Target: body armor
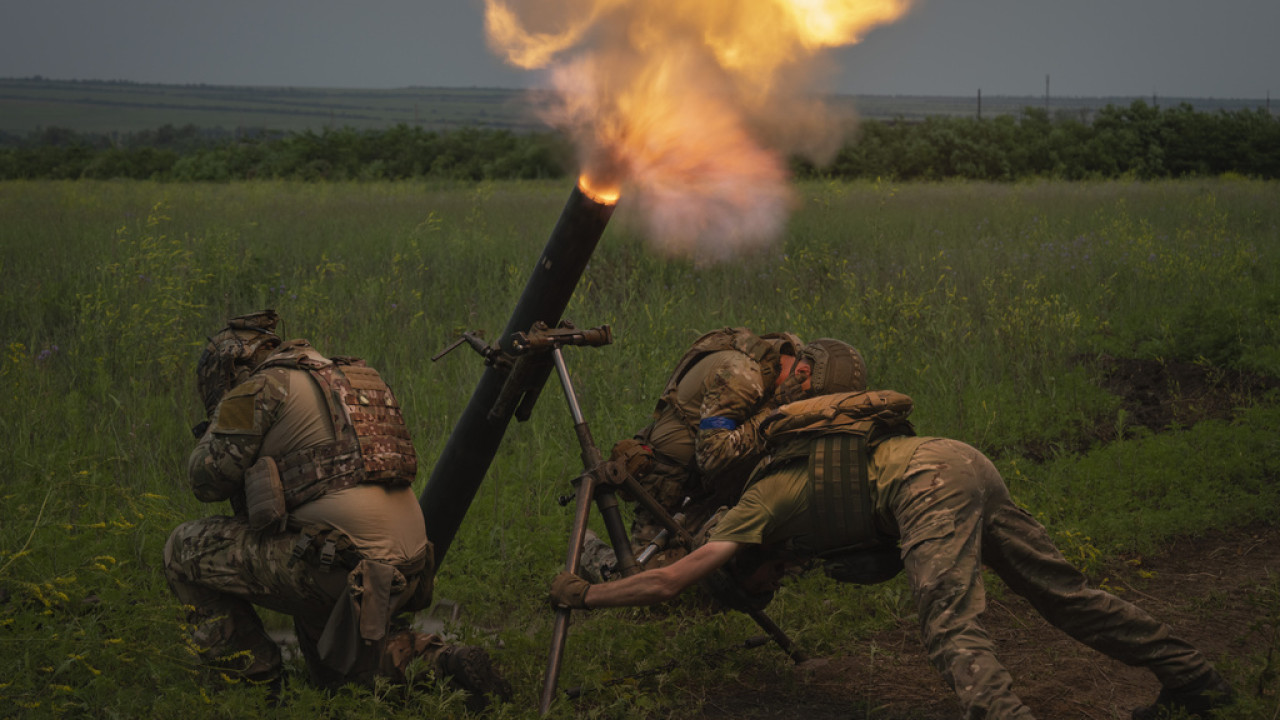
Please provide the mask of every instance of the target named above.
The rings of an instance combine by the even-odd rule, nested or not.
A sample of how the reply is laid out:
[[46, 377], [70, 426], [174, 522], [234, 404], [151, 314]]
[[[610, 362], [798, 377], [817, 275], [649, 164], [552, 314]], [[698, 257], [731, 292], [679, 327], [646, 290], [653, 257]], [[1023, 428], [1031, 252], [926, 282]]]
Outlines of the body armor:
[[891, 391], [871, 391], [821, 396], [783, 406], [761, 429], [775, 449], [754, 473], [754, 479], [783, 464], [804, 461], [808, 463], [808, 482], [810, 490], [809, 524], [812, 529], [814, 555], [823, 560], [826, 573], [837, 581], [867, 584], [884, 581], [901, 571], [902, 564], [894, 541], [876, 529], [867, 468], [870, 449], [887, 437], [916, 434], [907, 419], [913, 406], [910, 397]]
[[399, 487], [411, 485], [417, 473], [417, 458], [396, 398], [377, 372], [358, 358], [344, 357], [324, 358], [304, 341], [291, 341], [264, 362], [260, 368], [279, 367], [305, 370], [320, 387], [328, 408], [336, 438], [333, 444], [299, 450], [275, 459], [284, 493], [287, 508], [291, 509], [328, 493], [360, 483], [373, 483]]

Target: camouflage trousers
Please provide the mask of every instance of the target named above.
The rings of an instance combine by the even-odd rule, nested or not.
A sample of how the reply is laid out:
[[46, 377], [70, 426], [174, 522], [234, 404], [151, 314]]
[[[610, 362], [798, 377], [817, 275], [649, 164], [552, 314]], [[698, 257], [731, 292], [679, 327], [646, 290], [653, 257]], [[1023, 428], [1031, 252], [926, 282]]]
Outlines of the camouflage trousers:
[[1202, 677], [1213, 669], [1203, 655], [1137, 606], [1099, 589], [1089, 588], [1085, 577], [1065, 560], [1044, 529], [1031, 515], [1014, 504], [998, 471], [979, 451], [958, 441], [938, 439], [919, 446], [890, 505], [900, 531], [905, 570], [915, 597], [924, 643], [931, 661], [957, 693], [968, 718], [1033, 718], [1032, 714], [1011, 689], [1011, 676], [994, 655], [992, 641], [977, 620], [986, 605], [981, 571], [984, 562], [1016, 593], [1027, 599], [1046, 620], [1080, 642], [1126, 664], [1149, 668], [1163, 685], [1171, 688]]
[[[406, 666], [417, 656], [433, 664], [445, 646], [438, 637], [405, 629], [388, 629], [378, 641], [363, 643], [349, 668], [338, 671], [322, 660], [318, 647], [333, 610], [347, 592], [351, 570], [337, 561], [327, 567], [305, 558], [290, 563], [300, 535], [293, 532], [266, 534], [253, 533], [244, 519], [236, 517], [212, 517], [181, 524], [171, 533], [164, 550], [165, 573], [173, 592], [187, 609], [195, 645], [206, 665], [249, 680], [265, 680], [278, 676], [282, 662], [280, 648], [267, 633], [253, 605], [290, 615], [312, 682], [322, 687], [336, 687], [349, 682], [371, 684], [378, 675], [403, 683]], [[413, 587], [393, 598], [393, 612], [413, 592]], [[415, 587], [429, 578], [412, 577], [407, 580]]]

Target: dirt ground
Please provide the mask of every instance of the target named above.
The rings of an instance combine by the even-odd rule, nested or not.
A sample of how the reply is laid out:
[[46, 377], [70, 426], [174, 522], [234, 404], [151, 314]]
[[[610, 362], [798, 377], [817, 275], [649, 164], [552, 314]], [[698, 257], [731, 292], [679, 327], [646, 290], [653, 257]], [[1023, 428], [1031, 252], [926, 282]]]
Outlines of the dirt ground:
[[[1280, 653], [1280, 527], [1259, 526], [1176, 541], [1160, 556], [1122, 559], [1096, 580], [1161, 619], [1217, 662], [1236, 683], [1255, 681], [1266, 653]], [[741, 676], [709, 692], [702, 718], [840, 720], [865, 717], [881, 720], [953, 720], [961, 716], [959, 704], [925, 657], [914, 623], [906, 622], [858, 645], [858, 654], [826, 658], [795, 670], [795, 677]], [[1007, 592], [990, 601], [982, 621], [996, 644], [997, 652], [1014, 677], [1016, 691], [1039, 718], [1096, 720], [1129, 717], [1132, 708], [1150, 703], [1160, 688], [1147, 670], [1131, 668], [1087, 648], [1050, 626], [1022, 599]], [[1129, 422], [1167, 433], [1209, 417], [1225, 418], [1269, 389], [1280, 386], [1276, 379], [1225, 372], [1193, 364], [1165, 363], [1101, 357], [1108, 389], [1122, 397]], [[1103, 429], [1085, 442], [1105, 442], [1115, 438], [1115, 429]], [[1265, 703], [1279, 713], [1280, 699], [1270, 696]], [[1257, 688], [1237, 687], [1243, 692], [1257, 692]]]
[[[1280, 565], [1280, 528], [1260, 527], [1179, 541], [1158, 557], [1141, 558], [1140, 565], [1118, 564], [1106, 578], [1107, 586], [1171, 625], [1175, 631], [1215, 660], [1229, 658], [1240, 661], [1276, 650], [1276, 626], [1280, 621], [1280, 598], [1275, 597]], [[707, 698], [702, 718], [845, 720], [857, 717], [884, 720], [954, 720], [962, 715], [951, 691], [927, 662], [914, 623], [906, 622], [860, 644], [865, 652], [817, 661], [817, 668], [796, 668], [794, 678], [744, 676], [713, 691]], [[1009, 593], [989, 602], [982, 622], [995, 642], [997, 653], [1014, 677], [1016, 693], [1043, 719], [1127, 719], [1132, 708], [1150, 703], [1160, 688], [1147, 670], [1131, 668], [1087, 648], [1050, 626], [1022, 599]], [[1222, 668], [1232, 676], [1230, 664]]]

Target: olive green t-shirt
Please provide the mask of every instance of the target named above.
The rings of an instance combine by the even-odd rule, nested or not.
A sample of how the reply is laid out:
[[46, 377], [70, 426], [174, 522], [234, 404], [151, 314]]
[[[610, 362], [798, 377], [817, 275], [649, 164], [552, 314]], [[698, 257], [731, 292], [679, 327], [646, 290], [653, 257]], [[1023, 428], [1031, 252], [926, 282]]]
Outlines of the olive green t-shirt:
[[[739, 502], [724, 515], [713, 530], [710, 540], [769, 545], [787, 542], [798, 551], [812, 550], [809, 510], [811, 491], [809, 483], [807, 458], [802, 457], [774, 469], [748, 487]], [[892, 498], [906, 472], [909, 463], [918, 446], [934, 438], [905, 436], [886, 439], [875, 448], [868, 459], [867, 473], [877, 525], [881, 531], [893, 536], [898, 534], [891, 510]]]

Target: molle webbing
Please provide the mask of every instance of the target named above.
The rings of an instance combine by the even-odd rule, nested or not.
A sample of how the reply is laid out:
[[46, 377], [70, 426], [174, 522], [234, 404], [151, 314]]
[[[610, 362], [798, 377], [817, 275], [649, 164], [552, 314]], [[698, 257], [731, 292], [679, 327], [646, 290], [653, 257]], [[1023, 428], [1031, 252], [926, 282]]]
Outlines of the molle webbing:
[[[399, 484], [410, 484], [417, 470], [416, 455], [398, 404], [390, 389], [375, 370], [358, 361], [352, 362], [344, 358], [335, 358], [335, 364], [316, 371], [332, 375], [331, 397], [345, 406], [346, 416], [353, 429], [363, 461], [365, 474], [364, 482]], [[331, 413], [335, 403], [330, 401]], [[336, 429], [336, 420], [338, 413], [334, 412]]]
[[812, 440], [809, 458], [809, 481], [811, 488], [809, 511], [816, 551], [819, 556], [836, 549], [875, 544], [877, 537], [873, 514], [873, 508], [867, 476], [867, 449], [865, 436], [860, 434], [838, 433], [822, 436]]
[[306, 370], [320, 387], [328, 409], [336, 439], [332, 444], [299, 450], [276, 459], [287, 507], [291, 509], [328, 493], [360, 483], [373, 483], [394, 486], [410, 486], [417, 472], [416, 455], [396, 399], [378, 373], [358, 359], [339, 357], [328, 360], [306, 353], [268, 363]]

